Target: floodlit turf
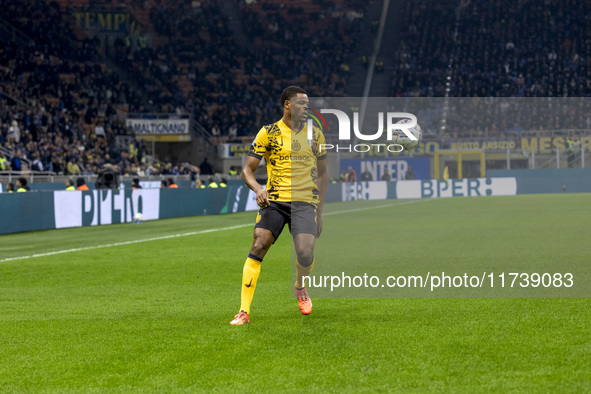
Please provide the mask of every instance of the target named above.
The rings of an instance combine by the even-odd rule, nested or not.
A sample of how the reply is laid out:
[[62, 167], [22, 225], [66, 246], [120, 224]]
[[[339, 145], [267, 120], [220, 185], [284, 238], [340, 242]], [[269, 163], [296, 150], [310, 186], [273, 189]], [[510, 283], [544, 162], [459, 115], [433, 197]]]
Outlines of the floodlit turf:
[[[490, 391], [591, 392], [591, 302], [587, 299], [408, 299], [346, 299], [316, 298], [311, 316], [301, 316], [291, 295], [290, 246], [287, 231], [266, 256], [257, 286], [250, 325], [236, 328], [227, 325], [238, 309], [242, 266], [251, 242], [252, 226], [212, 232], [203, 231], [253, 223], [255, 213], [202, 217], [0, 236], [0, 391], [211, 391], [435, 391], [486, 392]], [[403, 201], [356, 202], [328, 204], [326, 214], [369, 207], [374, 209], [325, 216], [325, 232], [319, 242], [319, 254], [326, 254], [326, 245], [335, 248], [335, 259], [344, 259], [339, 243], [359, 242], [370, 260], [380, 245], [372, 245], [370, 235], [348, 240], [343, 228], [384, 229], [378, 218], [399, 217], [389, 225], [394, 235], [399, 227], [421, 236], [420, 248], [429, 248], [450, 263], [487, 255], [491, 259], [524, 259], [546, 242], [563, 245], [563, 259], [591, 257], [589, 242], [588, 194], [443, 199], [403, 205]], [[8, 258], [189, 233], [199, 234], [15, 260]], [[489, 239], [502, 227], [505, 232], [502, 239]], [[459, 239], [458, 234], [470, 235], [469, 240]]]

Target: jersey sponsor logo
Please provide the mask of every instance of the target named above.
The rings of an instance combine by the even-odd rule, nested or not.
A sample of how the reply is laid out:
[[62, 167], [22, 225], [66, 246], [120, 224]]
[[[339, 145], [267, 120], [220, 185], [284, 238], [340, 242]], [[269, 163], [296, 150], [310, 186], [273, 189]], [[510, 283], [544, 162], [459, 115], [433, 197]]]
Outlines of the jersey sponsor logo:
[[279, 160], [283, 160], [300, 161], [308, 161], [312, 159], [308, 156], [288, 155], [279, 155]]

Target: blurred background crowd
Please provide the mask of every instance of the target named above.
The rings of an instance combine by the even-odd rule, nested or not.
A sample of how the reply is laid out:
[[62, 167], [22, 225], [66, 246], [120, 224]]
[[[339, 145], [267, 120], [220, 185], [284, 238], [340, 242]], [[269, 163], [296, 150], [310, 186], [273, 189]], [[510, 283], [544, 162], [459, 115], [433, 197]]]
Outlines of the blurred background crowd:
[[[130, 113], [160, 113], [189, 116], [220, 142], [252, 138], [261, 126], [280, 119], [281, 109], [278, 100], [283, 88], [294, 83], [305, 87], [311, 96], [360, 96], [379, 15], [381, 2], [354, 0], [287, 1], [145, 0], [0, 0], [3, 43], [0, 47], [0, 171], [45, 171], [69, 175], [95, 175], [108, 163], [122, 175], [199, 174], [202, 156], [191, 164], [147, 154], [147, 148], [124, 123]], [[387, 96], [404, 97], [588, 97], [591, 87], [591, 4], [580, 0], [504, 0], [492, 2], [483, 0], [391, 1], [396, 17], [388, 28], [376, 66]], [[94, 36], [80, 27], [88, 10], [124, 11], [132, 20], [124, 34]], [[477, 131], [523, 130], [524, 125], [496, 124], [493, 118]], [[578, 123], [589, 127], [591, 119], [585, 109], [578, 109]], [[455, 131], [456, 138], [469, 128], [460, 126]], [[540, 123], [550, 124], [554, 118]]]

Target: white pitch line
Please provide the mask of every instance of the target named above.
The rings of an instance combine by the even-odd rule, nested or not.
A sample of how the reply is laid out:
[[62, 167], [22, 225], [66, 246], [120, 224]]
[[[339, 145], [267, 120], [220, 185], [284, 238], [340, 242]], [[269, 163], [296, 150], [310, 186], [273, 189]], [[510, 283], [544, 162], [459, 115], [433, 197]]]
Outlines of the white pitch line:
[[92, 246], [80, 248], [76, 248], [64, 250], [60, 250], [51, 252], [23, 256], [8, 258], [0, 260], [0, 263], [10, 261], [27, 259], [39, 257], [43, 257], [60, 254], [74, 252], [90, 250], [127, 245], [146, 242], [168, 239], [202, 234], [221, 231], [236, 229], [253, 225], [251, 223], [242, 225], [205, 230], [193, 232], [156, 237], [138, 240], [128, 241], [116, 243]]
[[323, 214], [323, 216], [328, 216], [338, 214], [363, 211], [388, 207], [405, 205], [423, 202], [435, 200], [433, 199], [420, 199], [422, 200], [418, 200], [408, 201], [396, 204], [386, 204], [369, 207], [346, 210], [327, 213]]
[[[120, 246], [167, 239], [189, 236], [236, 229], [252, 226], [255, 224], [249, 223], [247, 224], [239, 225], [199, 231], [176, 234], [130, 241], [108, 244], [98, 245], [80, 248], [76, 248], [49, 252], [23, 256], [0, 259], [0, 263], [11, 261], [28, 259], [40, 257], [44, 257], [61, 254], [75, 252]], [[384, 208], [388, 207], [411, 204], [418, 202], [430, 201], [428, 200], [416, 200], [403, 203], [395, 204], [387, 204], [370, 207], [332, 212], [324, 214], [323, 216], [327, 216], [345, 213], [358, 212], [367, 210]]]

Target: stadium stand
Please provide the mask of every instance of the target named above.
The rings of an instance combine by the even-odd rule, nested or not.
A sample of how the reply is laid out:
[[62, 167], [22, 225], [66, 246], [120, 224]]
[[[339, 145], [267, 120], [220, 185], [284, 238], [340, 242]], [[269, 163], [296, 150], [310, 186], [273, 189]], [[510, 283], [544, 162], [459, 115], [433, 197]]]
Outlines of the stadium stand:
[[[138, 168], [145, 153], [138, 142], [139, 153], [130, 159], [124, 147], [115, 145], [115, 136], [129, 133], [118, 115], [132, 112], [190, 114], [214, 136], [226, 141], [245, 136], [252, 137], [261, 125], [280, 116], [276, 100], [285, 84], [304, 83], [314, 95], [343, 95], [347, 79], [346, 54], [351, 52], [363, 10], [363, 2], [326, 1], [319, 5], [309, 1], [295, 2], [260, 1], [254, 4], [242, 3], [239, 14], [247, 36], [238, 41], [228, 26], [227, 18], [219, 12], [220, 1], [195, 1], [170, 4], [162, 1], [91, 2], [84, 0], [61, 0], [56, 2], [8, 0], [4, 2], [3, 18], [26, 35], [33, 44], [24, 46], [11, 41], [0, 52], [2, 99], [0, 141], [11, 159], [19, 152], [27, 166], [35, 159], [35, 169], [67, 174], [96, 174], [104, 163], [114, 164], [123, 173], [132, 173], [131, 162]], [[72, 11], [97, 9], [127, 9], [151, 37], [150, 46], [137, 35], [105, 42], [84, 34], [72, 21]], [[16, 120], [20, 133], [19, 138], [10, 137], [9, 129]], [[279, 37], [283, 38], [279, 46], [274, 40]], [[152, 173], [160, 173], [154, 164]]]
[[[3, 16], [10, 19], [23, 32], [30, 37], [33, 44], [28, 46], [19, 46], [11, 42], [0, 50], [0, 77], [3, 104], [0, 110], [1, 127], [0, 142], [6, 150], [15, 154], [20, 151], [24, 157], [37, 161], [34, 169], [66, 174], [88, 173], [93, 175], [103, 163], [111, 161], [117, 165], [121, 156], [112, 143], [115, 135], [126, 133], [124, 123], [116, 118], [117, 111], [126, 111], [131, 103], [136, 102], [135, 92], [102, 62], [97, 40], [77, 38], [55, 3], [40, 1], [24, 2], [8, 1]], [[9, 135], [9, 126], [16, 122], [19, 129], [19, 138]]]
[[[479, 1], [463, 1], [460, 7], [456, 7], [457, 3], [448, 1], [436, 2], [418, 1], [406, 2], [405, 17], [411, 25], [403, 31], [397, 55], [397, 64], [392, 74], [391, 96], [444, 96], [446, 92], [446, 78], [451, 64], [449, 95], [460, 97], [534, 97], [589, 96], [591, 85], [591, 42], [588, 35], [582, 33], [590, 31], [591, 23], [588, 17], [588, 4], [581, 1], [499, 1], [495, 2]], [[440, 40], [429, 39], [439, 34]]]
[[233, 138], [254, 135], [262, 123], [280, 117], [276, 99], [287, 84], [303, 83], [313, 95], [343, 95], [347, 71], [341, 67], [348, 59], [358, 29], [357, 16], [363, 13], [362, 4], [344, 7], [343, 1], [326, 1], [323, 6], [309, 2], [285, 2], [263, 1], [241, 5], [241, 22], [246, 33], [245, 46], [241, 46], [238, 39], [228, 26], [228, 22], [220, 13], [220, 1], [183, 3], [177, 7], [159, 5], [150, 9], [150, 27], [157, 37], [153, 48], [130, 47], [118, 57], [120, 64], [138, 72], [145, 81], [151, 81], [155, 86], [145, 85], [148, 92], [159, 92], [151, 107], [154, 112], [194, 113], [196, 119], [216, 136]]
[[[405, 1], [404, 20], [409, 21], [409, 27], [401, 30], [399, 47], [395, 52], [395, 64], [392, 73], [390, 96], [400, 97], [586, 97], [591, 91], [591, 41], [587, 32], [591, 31], [587, 3], [579, 1], [500, 1], [494, 2], [465, 0], [460, 2], [452, 1], [431, 2], [425, 1]], [[489, 102], [476, 100], [465, 100], [462, 115], [455, 118], [455, 136], [494, 135], [500, 131], [519, 132], [530, 130], [551, 130], [565, 127], [564, 121], [568, 118], [573, 128], [587, 128], [589, 124], [586, 107], [580, 109], [581, 101], [567, 110], [568, 116], [558, 116], [555, 110], [532, 117], [526, 112], [491, 114], [487, 121], [477, 125], [469, 119], [476, 114], [482, 114]], [[432, 40], [437, 35], [440, 39]]]
[[[249, 141], [261, 125], [280, 117], [277, 99], [284, 85], [303, 84], [313, 96], [345, 96], [352, 63], [362, 55], [355, 51], [361, 36], [376, 33], [362, 30], [363, 16], [369, 6], [367, 2], [338, 0], [310, 1], [288, 1], [266, 0], [237, 2], [239, 8], [233, 9], [220, 0], [167, 2], [160, 0], [91, 1], [87, 0], [29, 1], [4, 0], [1, 24], [21, 31], [20, 40], [10, 38], [0, 49], [0, 81], [2, 105], [0, 109], [0, 143], [11, 168], [14, 157], [30, 170], [69, 174], [96, 174], [105, 163], [114, 164], [122, 174], [136, 174], [143, 163], [148, 174], [195, 172], [193, 166], [165, 159], [161, 164], [146, 158], [146, 150], [124, 126], [125, 113], [186, 114], [203, 127], [214, 142]], [[422, 0], [401, 2], [403, 18], [408, 24], [396, 41], [390, 95], [399, 97], [504, 97], [587, 96], [591, 86], [591, 40], [583, 32], [590, 32], [587, 5], [580, 1], [450, 1], [432, 2]], [[134, 32], [105, 41], [84, 32], [75, 23], [74, 10], [126, 10], [134, 19]], [[492, 124], [483, 129], [471, 125], [469, 129], [487, 133], [500, 129], [522, 132], [528, 125]], [[569, 109], [579, 125], [587, 125], [586, 108]], [[545, 128], [556, 127], [560, 119], [538, 118]], [[117, 143], [117, 136], [128, 135], [132, 145]], [[469, 127], [458, 129], [460, 136]]]

